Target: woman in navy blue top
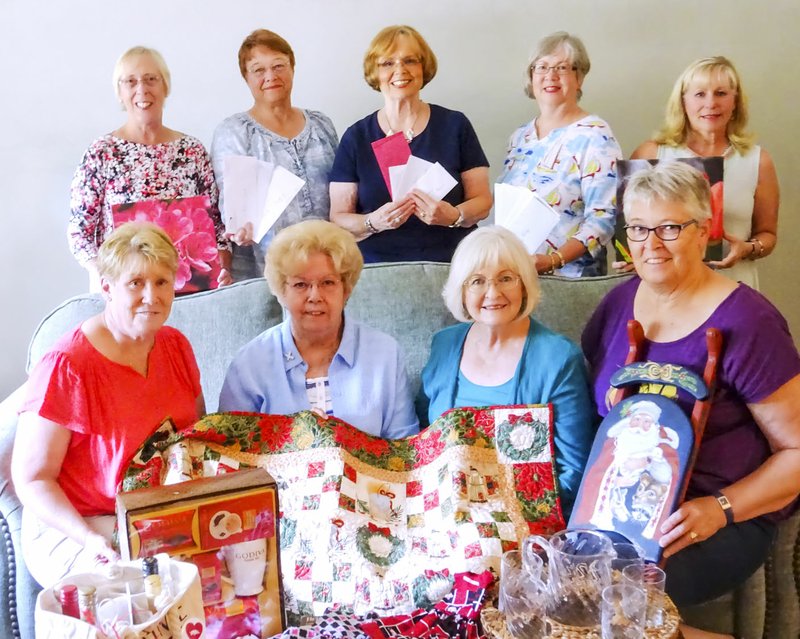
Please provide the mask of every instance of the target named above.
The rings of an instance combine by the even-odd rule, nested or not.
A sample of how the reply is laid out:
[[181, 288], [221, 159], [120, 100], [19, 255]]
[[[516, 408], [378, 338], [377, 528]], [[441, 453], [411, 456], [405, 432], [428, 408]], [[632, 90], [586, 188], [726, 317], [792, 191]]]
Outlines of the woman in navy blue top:
[[[383, 29], [373, 40], [364, 58], [364, 73], [367, 83], [384, 96], [384, 107], [350, 126], [342, 138], [331, 173], [331, 220], [351, 232], [357, 239], [366, 262], [420, 261], [424, 260], [449, 262], [457, 245], [489, 211], [492, 201], [488, 178], [488, 162], [470, 122], [464, 114], [422, 101], [419, 91], [436, 75], [437, 59], [417, 30], [407, 26], [393, 26]], [[393, 202], [372, 148], [372, 142], [401, 131], [409, 142], [412, 155], [428, 161], [440, 163], [458, 183], [441, 201], [418, 189], [414, 189], [397, 202]]]

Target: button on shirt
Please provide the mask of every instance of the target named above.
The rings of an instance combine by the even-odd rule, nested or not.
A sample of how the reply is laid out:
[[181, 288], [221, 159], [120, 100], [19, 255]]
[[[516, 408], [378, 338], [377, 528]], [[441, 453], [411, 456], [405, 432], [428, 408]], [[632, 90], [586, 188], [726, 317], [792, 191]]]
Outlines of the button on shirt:
[[[399, 345], [392, 337], [350, 318], [346, 314], [341, 343], [329, 367], [328, 374], [334, 416], [367, 433], [389, 439], [403, 438], [417, 433], [419, 428], [405, 366], [405, 361]], [[306, 389], [307, 366], [298, 352], [291, 331], [291, 318], [267, 330], [242, 348], [229, 366], [219, 399], [219, 411], [248, 411], [272, 414], [289, 414], [311, 408]]]
[[280, 166], [304, 180], [304, 184], [274, 225], [259, 243], [265, 250], [277, 232], [286, 227], [307, 219], [328, 219], [330, 207], [328, 175], [332, 166], [338, 143], [338, 139], [333, 123], [326, 115], [317, 111], [303, 110], [305, 125], [302, 131], [291, 140], [276, 134], [260, 124], [247, 112], [234, 114], [218, 125], [214, 133], [211, 151], [214, 173], [220, 193], [220, 209], [225, 220], [224, 183], [223, 167], [225, 157], [232, 155], [251, 156], [259, 160]]

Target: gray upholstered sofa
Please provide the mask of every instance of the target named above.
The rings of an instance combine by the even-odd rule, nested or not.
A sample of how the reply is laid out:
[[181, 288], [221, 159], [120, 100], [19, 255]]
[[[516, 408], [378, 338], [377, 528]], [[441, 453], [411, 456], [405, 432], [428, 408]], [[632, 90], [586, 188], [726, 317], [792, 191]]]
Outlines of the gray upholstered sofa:
[[[418, 386], [419, 373], [426, 360], [430, 337], [436, 330], [454, 321], [443, 305], [440, 294], [447, 272], [446, 264], [415, 263], [367, 266], [348, 306], [348, 311], [367, 323], [397, 337], [406, 352], [410, 377]], [[211, 292], [198, 293], [176, 300], [169, 322], [187, 335], [194, 348], [201, 371], [207, 407], [213, 411], [227, 366], [238, 348], [265, 329], [281, 321], [282, 311], [262, 280], [254, 280]], [[797, 637], [800, 632], [800, 607], [798, 603], [798, 532], [800, 517], [783, 524], [778, 543], [768, 564], [737, 592], [694, 611], [691, 617], [707, 627], [748, 637]], [[11, 484], [9, 467], [20, 393], [15, 393], [0, 404], [0, 525], [6, 552], [0, 554], [0, 637], [34, 637], [33, 615], [36, 587], [22, 561], [20, 551], [21, 507]], [[543, 296], [535, 315], [546, 324], [577, 341], [585, 321], [603, 295], [620, 281], [615, 277], [578, 280], [545, 277], [542, 282]], [[102, 301], [98, 296], [84, 295], [66, 301], [41, 321], [29, 346], [28, 369], [51, 345], [56, 338], [102, 308]]]

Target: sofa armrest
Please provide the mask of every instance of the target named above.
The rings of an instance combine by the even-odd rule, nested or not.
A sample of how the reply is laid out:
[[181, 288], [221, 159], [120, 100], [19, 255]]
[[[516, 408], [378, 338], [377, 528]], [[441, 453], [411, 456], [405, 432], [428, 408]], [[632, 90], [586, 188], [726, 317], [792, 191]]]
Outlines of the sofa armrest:
[[0, 553], [0, 636], [7, 637], [34, 639], [34, 615], [36, 595], [40, 589], [29, 573], [22, 558], [20, 540], [22, 507], [14, 489], [11, 477], [11, 459], [17, 422], [17, 409], [21, 405], [24, 386], [22, 386], [0, 404], [0, 532], [5, 551]]

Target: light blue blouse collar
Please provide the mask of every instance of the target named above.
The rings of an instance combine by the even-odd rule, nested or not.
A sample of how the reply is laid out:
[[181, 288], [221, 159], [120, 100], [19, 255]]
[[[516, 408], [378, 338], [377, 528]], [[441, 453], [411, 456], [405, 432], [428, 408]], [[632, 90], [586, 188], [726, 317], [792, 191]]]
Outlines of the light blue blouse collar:
[[[344, 328], [340, 345], [333, 359], [339, 358], [350, 368], [354, 367], [357, 344], [357, 322], [350, 317], [349, 313], [344, 312]], [[304, 364], [294, 341], [291, 330], [291, 317], [287, 317], [282, 323], [280, 328], [281, 340], [281, 348], [286, 372], [296, 367]]]

